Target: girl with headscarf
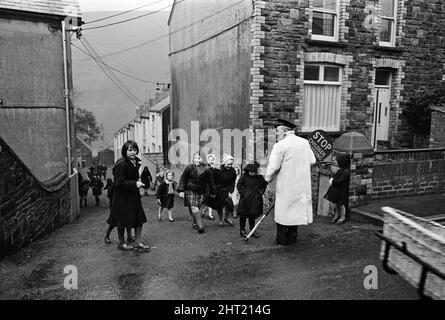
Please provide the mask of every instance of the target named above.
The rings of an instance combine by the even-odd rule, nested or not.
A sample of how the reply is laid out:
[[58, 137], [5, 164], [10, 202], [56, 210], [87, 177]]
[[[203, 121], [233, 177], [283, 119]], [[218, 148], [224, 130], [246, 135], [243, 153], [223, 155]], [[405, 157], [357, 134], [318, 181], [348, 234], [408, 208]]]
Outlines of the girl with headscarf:
[[[213, 199], [210, 196], [210, 191], [208, 187], [207, 189], [204, 198], [204, 202], [203, 207], [201, 212], [201, 216], [204, 217], [205, 215], [206, 209], [208, 212], [208, 216], [210, 220], [214, 220], [213, 211], [212, 207], [208, 205], [211, 204]], [[208, 154], [206, 158], [209, 168], [212, 172], [213, 175], [213, 173], [216, 168], [215, 164], [216, 158], [214, 154]]]
[[222, 164], [220, 169], [214, 171], [215, 182], [217, 190], [217, 195], [215, 203], [215, 208], [218, 212], [219, 222], [218, 226], [223, 226], [224, 222], [233, 227], [233, 224], [230, 217], [233, 211], [233, 203], [230, 196], [233, 192], [235, 188], [236, 174], [235, 170], [233, 168], [234, 159], [231, 155], [225, 154], [223, 156]]

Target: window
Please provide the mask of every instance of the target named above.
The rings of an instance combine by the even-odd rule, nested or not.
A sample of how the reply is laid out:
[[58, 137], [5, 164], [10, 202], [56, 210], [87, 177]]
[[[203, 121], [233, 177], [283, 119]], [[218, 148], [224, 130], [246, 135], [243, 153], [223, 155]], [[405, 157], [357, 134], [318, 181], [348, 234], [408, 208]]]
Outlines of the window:
[[340, 131], [340, 110], [341, 88], [341, 68], [336, 65], [312, 64], [306, 64], [304, 70], [304, 100], [303, 121], [302, 130], [308, 132], [320, 129], [328, 131]]
[[396, 7], [396, 0], [380, 0], [381, 5], [380, 24], [380, 40], [379, 45], [384, 46], [394, 46], [395, 44], [396, 15], [397, 12]]
[[338, 37], [338, 11], [339, 9], [338, 0], [314, 0], [313, 3], [312, 31], [312, 39], [319, 40], [337, 41]]
[[391, 76], [391, 70], [383, 68], [377, 68], [376, 71], [375, 85], [386, 86], [390, 86]]

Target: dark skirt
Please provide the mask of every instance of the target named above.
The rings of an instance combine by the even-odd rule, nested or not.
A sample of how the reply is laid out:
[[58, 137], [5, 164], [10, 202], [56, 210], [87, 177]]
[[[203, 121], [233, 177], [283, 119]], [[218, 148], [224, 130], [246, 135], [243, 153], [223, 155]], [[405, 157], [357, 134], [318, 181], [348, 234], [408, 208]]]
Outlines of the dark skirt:
[[349, 198], [349, 193], [348, 188], [344, 188], [331, 185], [324, 197], [326, 199], [332, 203], [339, 205], [343, 205], [348, 208]]
[[161, 207], [164, 208], [170, 209], [174, 207], [174, 198], [175, 198], [174, 194], [168, 194], [165, 198], [161, 200]]

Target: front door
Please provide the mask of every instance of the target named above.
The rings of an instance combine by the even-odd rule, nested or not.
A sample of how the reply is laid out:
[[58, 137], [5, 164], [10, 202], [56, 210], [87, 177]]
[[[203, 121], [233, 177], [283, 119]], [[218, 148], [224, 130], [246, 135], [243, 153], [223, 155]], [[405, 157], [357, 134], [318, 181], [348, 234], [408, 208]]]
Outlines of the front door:
[[376, 80], [374, 98], [374, 106], [372, 132], [372, 141], [375, 149], [377, 146], [377, 141], [387, 141], [388, 139], [389, 118], [390, 104], [390, 85], [391, 73], [386, 70], [378, 70]]

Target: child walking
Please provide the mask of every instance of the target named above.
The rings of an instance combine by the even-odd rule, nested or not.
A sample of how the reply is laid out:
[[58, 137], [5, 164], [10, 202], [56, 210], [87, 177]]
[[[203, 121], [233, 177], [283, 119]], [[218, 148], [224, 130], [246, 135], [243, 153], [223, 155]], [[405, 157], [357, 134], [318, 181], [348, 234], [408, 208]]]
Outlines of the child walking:
[[92, 189], [94, 197], [95, 197], [96, 205], [97, 206], [99, 206], [100, 202], [100, 197], [102, 194], [102, 189], [104, 186], [99, 174], [92, 177], [91, 185]]
[[329, 222], [340, 224], [345, 222], [346, 218], [346, 208], [348, 207], [349, 195], [350, 169], [350, 159], [349, 155], [345, 154], [339, 154], [336, 158], [337, 163], [340, 168], [329, 181], [331, 185], [326, 194], [325, 198], [336, 206], [335, 213], [333, 219]]
[[79, 187], [80, 203], [80, 207], [82, 207], [82, 203], [84, 202], [85, 206], [88, 206], [87, 198], [90, 185], [91, 182], [89, 178], [87, 177], [85, 177], [81, 182]]
[[157, 201], [159, 205], [158, 220], [161, 221], [162, 219], [162, 212], [165, 207], [168, 211], [168, 219], [170, 222], [174, 222], [172, 215], [172, 209], [174, 206], [174, 198], [175, 194], [174, 194], [177, 189], [177, 184], [174, 180], [174, 173], [171, 171], [167, 171], [165, 174], [165, 179], [159, 185], [157, 191]]
[[[254, 228], [256, 219], [262, 214], [263, 208], [263, 195], [267, 187], [267, 183], [262, 175], [258, 174], [258, 164], [249, 164], [244, 167], [244, 172], [240, 178], [236, 186], [240, 196], [239, 205], [238, 203], [237, 213], [239, 217], [240, 227], [240, 236], [244, 238], [246, 237], [245, 225], [247, 220], [249, 221], [249, 227], [251, 231]], [[259, 236], [256, 231], [251, 236], [257, 239]]]

